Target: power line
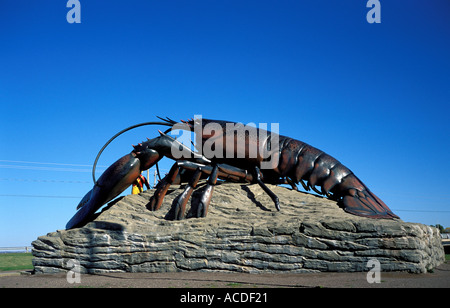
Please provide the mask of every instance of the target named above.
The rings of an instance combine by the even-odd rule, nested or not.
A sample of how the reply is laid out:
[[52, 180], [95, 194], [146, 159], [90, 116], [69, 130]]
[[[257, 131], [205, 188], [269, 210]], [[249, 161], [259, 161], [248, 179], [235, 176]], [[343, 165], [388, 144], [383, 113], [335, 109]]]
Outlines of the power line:
[[80, 199], [83, 197], [75, 196], [67, 196], [49, 195], [33, 195], [15, 194], [0, 194], [0, 197], [17, 197], [36, 198], [67, 198], [76, 199]]
[[80, 181], [62, 180], [58, 180], [38, 179], [30, 179], [12, 178], [0, 178], [0, 181], [9, 181], [24, 182], [28, 182], [47, 183], [83, 183], [81, 184], [89, 183], [93, 183], [90, 181]]
[[410, 210], [396, 209], [392, 209], [392, 211], [397, 211], [401, 212], [399, 211], [406, 212], [419, 212], [436, 213], [450, 213], [450, 211], [440, 210]]
[[33, 170], [48, 171], [67, 172], [91, 172], [91, 169], [85, 169], [65, 168], [60, 168], [48, 167], [30, 166], [10, 165], [0, 165], [0, 168], [14, 169], [21, 170]]
[[[92, 164], [72, 164], [64, 163], [46, 162], [41, 162], [25, 161], [7, 160], [0, 160], [0, 162], [15, 163], [37, 164], [46, 165], [53, 165], [68, 166], [87, 167], [92, 167]], [[106, 168], [108, 166], [98, 166]]]
[[447, 200], [445, 201], [450, 200], [450, 198], [447, 194], [443, 195], [445, 194], [440, 195], [436, 193], [433, 193], [429, 195], [422, 195], [414, 193], [406, 192], [406, 191], [402, 193], [392, 192], [387, 192], [383, 193], [383, 195], [388, 196], [401, 197], [410, 196], [414, 198], [415, 199], [426, 199], [428, 200], [432, 199]]

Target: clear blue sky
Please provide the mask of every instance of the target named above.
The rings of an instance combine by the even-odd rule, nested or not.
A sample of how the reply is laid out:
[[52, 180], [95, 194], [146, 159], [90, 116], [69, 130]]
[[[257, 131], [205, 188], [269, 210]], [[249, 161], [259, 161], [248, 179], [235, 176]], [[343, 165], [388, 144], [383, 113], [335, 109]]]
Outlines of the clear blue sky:
[[[199, 113], [205, 118], [250, 122], [280, 123], [280, 133], [309, 143], [335, 157], [347, 166], [403, 220], [450, 227], [449, 167], [450, 103], [450, 2], [446, 0], [417, 1], [381, 1], [381, 24], [368, 24], [366, 1], [242, 1], [196, 1], [119, 1], [81, 0], [81, 24], [68, 24], [66, 1], [31, 1], [3, 0], [0, 4], [0, 129], [0, 247], [28, 245], [39, 236], [63, 228], [74, 213], [79, 200], [92, 186], [90, 168], [100, 147], [119, 130], [137, 123], [156, 120], [156, 115], [185, 120]], [[157, 127], [143, 127], [119, 137], [106, 151], [98, 164], [107, 166], [132, 149], [130, 145], [157, 136]], [[164, 168], [170, 168], [171, 161], [166, 159]]]

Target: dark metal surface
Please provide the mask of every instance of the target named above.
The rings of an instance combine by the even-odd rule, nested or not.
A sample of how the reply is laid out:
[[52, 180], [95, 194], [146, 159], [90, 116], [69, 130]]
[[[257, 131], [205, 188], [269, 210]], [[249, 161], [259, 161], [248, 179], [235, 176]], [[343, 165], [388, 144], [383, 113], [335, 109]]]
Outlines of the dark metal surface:
[[[307, 190], [313, 190], [317, 193], [337, 201], [346, 212], [359, 216], [390, 219], [399, 217], [347, 168], [334, 158], [320, 150], [298, 140], [256, 128], [254, 134], [234, 129], [239, 123], [225, 121], [201, 119], [202, 136], [196, 136], [198, 142], [202, 147], [215, 143], [214, 155], [200, 154], [183, 145], [170, 136], [160, 132], [160, 136], [138, 144], [131, 153], [121, 158], [104, 172], [92, 189], [80, 202], [79, 210], [66, 226], [68, 229], [81, 226], [90, 220], [95, 211], [107, 202], [113, 199], [134, 182], [141, 172], [150, 168], [162, 158], [167, 157], [176, 161], [169, 173], [158, 185], [155, 193], [147, 208], [151, 210], [158, 210], [169, 187], [176, 181], [188, 182], [186, 189], [174, 205], [174, 219], [183, 219], [187, 201], [201, 178], [208, 178], [208, 188], [204, 192], [197, 210], [198, 217], [205, 217], [217, 178], [233, 181], [258, 183], [272, 199], [276, 208], [280, 210], [279, 199], [264, 183], [279, 184], [288, 183], [296, 190], [299, 183]], [[151, 122], [136, 125], [122, 131], [109, 140], [102, 149], [96, 159], [110, 142], [120, 134], [134, 127], [157, 124], [171, 126], [166, 132], [171, 130], [178, 123], [170, 119], [159, 118], [165, 122]], [[198, 120], [182, 121], [183, 125], [176, 128], [194, 131]], [[268, 152], [275, 163], [271, 169], [260, 169], [261, 165], [268, 159]], [[172, 152], [174, 147], [184, 152], [183, 158], [176, 158]], [[214, 125], [219, 129], [212, 131], [204, 128], [208, 125]], [[279, 140], [276, 147], [273, 140]]]

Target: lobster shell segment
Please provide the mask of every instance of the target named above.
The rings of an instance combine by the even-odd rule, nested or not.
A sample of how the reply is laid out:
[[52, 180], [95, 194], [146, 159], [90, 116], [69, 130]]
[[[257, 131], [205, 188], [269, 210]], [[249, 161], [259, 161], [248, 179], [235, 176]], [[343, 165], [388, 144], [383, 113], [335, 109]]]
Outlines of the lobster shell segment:
[[[300, 141], [283, 136], [279, 136], [281, 145], [279, 165], [274, 171], [282, 177], [288, 176], [293, 183], [302, 183], [306, 190], [312, 189], [316, 192], [327, 196], [338, 201], [340, 206], [347, 212], [355, 215], [373, 218], [381, 218], [390, 219], [399, 217], [392, 212], [387, 205], [374, 194], [355, 176], [351, 170], [346, 167], [333, 157], [318, 149]], [[317, 190], [315, 186], [321, 187], [321, 191]], [[307, 181], [306, 185], [301, 181]]]
[[340, 185], [341, 193], [344, 192], [343, 197], [339, 202], [346, 212], [359, 216], [374, 218], [381, 218], [385, 219], [394, 218], [399, 219], [399, 217], [392, 212], [388, 206], [365, 186], [354, 174], [351, 174], [346, 177]]

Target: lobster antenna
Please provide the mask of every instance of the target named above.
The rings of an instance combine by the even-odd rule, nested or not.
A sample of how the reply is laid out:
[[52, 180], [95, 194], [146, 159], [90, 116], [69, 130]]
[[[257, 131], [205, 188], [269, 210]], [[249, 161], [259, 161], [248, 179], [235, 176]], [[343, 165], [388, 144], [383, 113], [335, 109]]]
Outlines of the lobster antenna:
[[156, 163], [156, 167], [157, 173], [159, 180], [160, 182], [161, 180], [160, 172], [159, 168], [158, 163]]
[[107, 146], [116, 138], [122, 134], [128, 131], [138, 127], [149, 125], [156, 125], [173, 126], [176, 122], [174, 124], [174, 121], [169, 119], [167, 120], [159, 117], [157, 117], [166, 122], [146, 122], [134, 125], [122, 130], [109, 139], [101, 149], [98, 154], [93, 165], [92, 174], [94, 185], [98, 185], [95, 176], [95, 171], [97, 163], [102, 153]]

